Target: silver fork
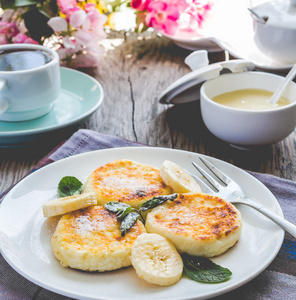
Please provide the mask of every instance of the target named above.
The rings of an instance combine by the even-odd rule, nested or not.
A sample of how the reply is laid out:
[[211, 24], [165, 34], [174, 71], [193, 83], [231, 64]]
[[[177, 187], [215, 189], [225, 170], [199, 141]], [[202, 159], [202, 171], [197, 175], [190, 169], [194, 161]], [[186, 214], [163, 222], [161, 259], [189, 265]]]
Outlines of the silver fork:
[[205, 159], [201, 157], [198, 157], [201, 161], [214, 176], [224, 184], [221, 184], [215, 179], [206, 171], [194, 162], [191, 162], [194, 166], [199, 172], [210, 184], [211, 188], [207, 185], [199, 178], [195, 176], [194, 177], [200, 184], [203, 191], [204, 192], [209, 194], [216, 195], [232, 203], [239, 203], [247, 205], [255, 209], [267, 217], [289, 233], [296, 238], [296, 225], [295, 225], [258, 203], [246, 197], [238, 184], [226, 175], [216, 167]]

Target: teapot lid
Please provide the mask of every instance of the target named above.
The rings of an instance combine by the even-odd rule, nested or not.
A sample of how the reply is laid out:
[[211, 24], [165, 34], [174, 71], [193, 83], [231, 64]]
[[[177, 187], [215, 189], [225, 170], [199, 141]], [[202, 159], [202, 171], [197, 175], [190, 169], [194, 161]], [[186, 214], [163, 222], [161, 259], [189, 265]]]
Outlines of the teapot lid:
[[283, 0], [281, 1], [273, 1], [262, 4], [255, 7], [253, 9], [259, 16], [267, 20], [265, 24], [270, 25], [277, 27], [291, 29], [296, 29], [296, 0]]
[[198, 50], [200, 51], [195, 51], [185, 58], [185, 62], [191, 69], [193, 71], [183, 76], [169, 86], [166, 90], [162, 92], [158, 99], [161, 104], [181, 104], [199, 100], [200, 96], [200, 88], [203, 83], [208, 80], [218, 77], [222, 71], [226, 69], [234, 73], [245, 72], [243, 71], [253, 70], [255, 67], [254, 63], [246, 60], [241, 59], [237, 59], [220, 62], [209, 65], [208, 57], [206, 50]]

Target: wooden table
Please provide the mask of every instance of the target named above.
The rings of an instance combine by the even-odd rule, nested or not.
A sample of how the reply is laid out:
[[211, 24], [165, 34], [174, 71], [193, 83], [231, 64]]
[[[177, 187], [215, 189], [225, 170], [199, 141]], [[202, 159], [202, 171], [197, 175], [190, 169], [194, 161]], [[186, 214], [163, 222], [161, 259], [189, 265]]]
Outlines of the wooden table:
[[[173, 106], [159, 104], [157, 98], [160, 93], [178, 78], [191, 71], [185, 64], [184, 59], [191, 51], [177, 47], [169, 40], [154, 33], [146, 33], [141, 35], [121, 33], [110, 34], [109, 39], [104, 42], [106, 53], [101, 58], [98, 68], [94, 70], [92, 74], [103, 86], [105, 94], [103, 105], [91, 117], [86, 123], [78, 125], [82, 128], [89, 128], [107, 134], [118, 136], [152, 146], [172, 148], [202, 153], [222, 159], [242, 168], [254, 171], [273, 174], [277, 176], [292, 180], [296, 180], [296, 151], [295, 146], [296, 132], [278, 144], [251, 151], [238, 150], [219, 140], [208, 132], [202, 121], [198, 101], [187, 104]], [[44, 141], [35, 143], [26, 148], [14, 149], [0, 149], [0, 193], [27, 174], [41, 158], [55, 147], [64, 139], [69, 138], [77, 128], [55, 133]], [[223, 52], [209, 54], [211, 62], [223, 60], [225, 56]]]

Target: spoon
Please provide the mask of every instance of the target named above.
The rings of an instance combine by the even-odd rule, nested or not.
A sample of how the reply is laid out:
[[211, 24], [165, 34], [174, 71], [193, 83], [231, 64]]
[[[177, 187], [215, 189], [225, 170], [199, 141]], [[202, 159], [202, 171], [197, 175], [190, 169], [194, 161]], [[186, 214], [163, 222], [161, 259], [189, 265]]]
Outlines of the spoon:
[[262, 24], [265, 24], [267, 20], [267, 18], [259, 16], [255, 11], [249, 8], [248, 9], [251, 13], [251, 15], [255, 21], [256, 21]]
[[296, 74], [296, 64], [295, 64], [284, 79], [280, 84], [274, 93], [268, 101], [268, 102], [272, 104], [276, 104], [280, 98], [286, 87], [289, 83], [289, 82], [293, 80]]

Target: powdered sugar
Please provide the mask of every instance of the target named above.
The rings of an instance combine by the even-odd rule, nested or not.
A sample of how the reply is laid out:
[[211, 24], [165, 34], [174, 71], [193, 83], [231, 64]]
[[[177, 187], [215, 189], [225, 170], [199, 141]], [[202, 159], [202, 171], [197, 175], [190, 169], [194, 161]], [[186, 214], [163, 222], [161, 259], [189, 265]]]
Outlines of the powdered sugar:
[[91, 232], [98, 231], [102, 231], [106, 230], [106, 228], [104, 224], [98, 220], [97, 219], [91, 220], [89, 216], [87, 215], [80, 215], [80, 216], [76, 218], [76, 222], [77, 226], [76, 230], [79, 235], [87, 235]]
[[101, 185], [103, 188], [110, 189], [118, 189], [128, 191], [135, 193], [139, 191], [146, 192], [148, 193], [155, 190], [159, 189], [159, 186], [156, 184], [152, 184], [147, 180], [142, 178], [128, 177], [115, 177], [110, 176], [108, 177], [104, 177], [102, 181], [101, 180]]

